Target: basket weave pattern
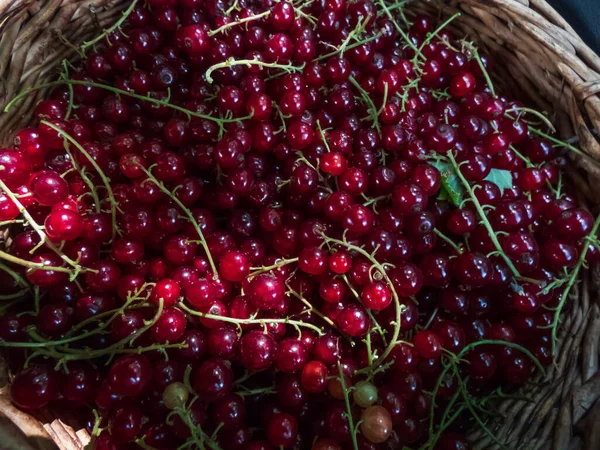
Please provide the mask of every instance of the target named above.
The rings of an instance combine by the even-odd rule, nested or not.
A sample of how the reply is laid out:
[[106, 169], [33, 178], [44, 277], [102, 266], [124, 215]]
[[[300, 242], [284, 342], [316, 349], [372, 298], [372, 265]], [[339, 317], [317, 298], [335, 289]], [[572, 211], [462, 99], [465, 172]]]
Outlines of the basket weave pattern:
[[[595, 188], [600, 178], [600, 143], [596, 137], [600, 126], [600, 58], [582, 41], [574, 30], [543, 0], [455, 0], [447, 2], [418, 2], [408, 5], [409, 12], [426, 13], [442, 21], [459, 11], [462, 15], [450, 27], [493, 54], [496, 61], [495, 82], [502, 91], [529, 102], [539, 110], [549, 112], [560, 138], [576, 142], [585, 154], [568, 153], [567, 175], [579, 201], [595, 211], [600, 201], [600, 190]], [[572, 291], [569, 311], [564, 314], [556, 364], [548, 369], [546, 375], [535, 380], [523, 393], [534, 402], [507, 400], [498, 409], [506, 418], [494, 433], [509, 449], [600, 449], [600, 432], [589, 425], [600, 419], [600, 376], [598, 361], [600, 334], [600, 310], [597, 303], [600, 269], [592, 268]], [[65, 58], [74, 58], [77, 54], [73, 47], [101, 32], [102, 28], [116, 21], [128, 1], [117, 0], [0, 0], [0, 111], [20, 91], [57, 77], [59, 62]], [[22, 449], [51, 448], [50, 439], [62, 449], [82, 449], [90, 437], [84, 432], [76, 433], [60, 421], [42, 417], [34, 419], [15, 409], [5, 396], [0, 398], [0, 411], [28, 435], [37, 437], [30, 448], [23, 444]], [[9, 145], [14, 132], [31, 121], [35, 104], [48, 93], [40, 89], [26, 97], [7, 113], [0, 114], [0, 145]], [[470, 435], [475, 449], [498, 449], [489, 437], [477, 430]], [[17, 435], [10, 421], [0, 420], [0, 449], [4, 448], [2, 434]], [[0, 365], [0, 381], [7, 378]]]

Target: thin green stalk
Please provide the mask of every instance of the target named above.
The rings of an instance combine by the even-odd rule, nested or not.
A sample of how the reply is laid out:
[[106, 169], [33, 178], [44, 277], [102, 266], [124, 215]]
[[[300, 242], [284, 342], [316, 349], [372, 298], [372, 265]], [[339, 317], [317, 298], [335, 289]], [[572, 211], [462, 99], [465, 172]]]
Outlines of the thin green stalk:
[[462, 251], [460, 247], [451, 239], [444, 234], [438, 229], [434, 227], [434, 233], [443, 240], [449, 245], [458, 253], [462, 253]]
[[179, 307], [183, 310], [190, 314], [208, 319], [230, 323], [237, 325], [253, 324], [266, 325], [270, 323], [282, 323], [291, 325], [300, 328], [302, 327], [310, 329], [314, 331], [319, 335], [323, 335], [324, 333], [322, 329], [312, 324], [306, 322], [294, 320], [286, 318], [274, 318], [256, 319], [252, 318], [248, 319], [239, 319], [200, 312], [190, 308], [183, 303], [179, 303]]
[[488, 219], [471, 186], [461, 172], [458, 164], [452, 152], [448, 152], [448, 158], [452, 164], [457, 175], [461, 181], [469, 195], [477, 211], [484, 226], [488, 232], [489, 236], [498, 252], [516, 278], [520, 278], [521, 275], [510, 259], [503, 250], [498, 240], [497, 236]]
[[381, 355], [374, 361], [373, 365], [359, 371], [360, 373], [371, 372], [375, 370], [384, 362], [398, 342], [401, 326], [401, 313], [402, 309], [399, 298], [394, 285], [392, 282], [383, 266], [370, 254], [362, 248], [348, 243], [348, 242], [329, 237], [322, 232], [321, 235], [327, 243], [331, 243], [339, 245], [356, 252], [367, 258], [375, 267], [379, 272], [391, 291], [395, 308], [395, 319], [394, 330], [391, 338], [387, 346]]
[[413, 63], [416, 64], [418, 59], [418, 55], [422, 55], [422, 50], [430, 43], [433, 38], [437, 36], [439, 32], [443, 30], [453, 21], [462, 15], [459, 11], [452, 16], [444, 22], [435, 30], [431, 33], [429, 33], [427, 38], [423, 42], [418, 49], [418, 53], [416, 53], [413, 59]]
[[[555, 144], [562, 147], [566, 148], [575, 153], [581, 156], [589, 156], [584, 152], [570, 144], [554, 137], [526, 123], [529, 131], [539, 136], [549, 140]], [[504, 116], [516, 121], [516, 117], [512, 116], [508, 111]]]
[[225, 61], [213, 65], [208, 68], [205, 73], [205, 76], [208, 83], [212, 84], [214, 80], [211, 75], [213, 71], [223, 68], [239, 65], [250, 67], [254, 65], [266, 68], [278, 68], [290, 73], [300, 71], [303, 69], [304, 65], [300, 66], [294, 66], [290, 64], [285, 65], [277, 63], [269, 63], [258, 60], [257, 58], [253, 59], [245, 59], [235, 60], [234, 58], [230, 58]]
[[4, 111], [8, 112], [12, 106], [22, 98], [37, 90], [50, 88], [63, 85], [80, 85], [84, 86], [95, 87], [109, 91], [119, 95], [123, 95], [129, 97], [142, 101], [146, 101], [155, 105], [167, 107], [185, 114], [187, 118], [195, 117], [216, 122], [222, 130], [225, 124], [239, 122], [242, 118], [229, 119], [225, 118], [220, 118], [192, 111], [164, 100], [153, 98], [148, 95], [142, 95], [138, 94], [101, 83], [83, 80], [71, 80], [60, 79], [55, 81], [32, 87], [23, 91], [17, 95], [5, 106]]
[[341, 335], [349, 342], [352, 343], [352, 339], [345, 333], [340, 330], [333, 320], [328, 317], [317, 309], [307, 300], [299, 293], [286, 284], [287, 289], [289, 293], [290, 293], [304, 304], [312, 312], [313, 312]]
[[120, 28], [136, 6], [137, 0], [133, 0], [127, 9], [123, 11], [122, 15], [112, 26], [107, 29], [104, 29], [102, 33], [98, 36], [90, 41], [84, 42], [81, 46], [81, 51], [84, 52], [90, 47], [94, 45], [110, 35], [111, 33]]
[[589, 248], [590, 242], [595, 237], [598, 232], [598, 229], [600, 225], [600, 214], [596, 219], [589, 235], [584, 240], [584, 242], [589, 245], [584, 245], [577, 263], [573, 268], [568, 282], [562, 294], [558, 304], [554, 312], [554, 317], [551, 325], [552, 335], [552, 346], [553, 354], [556, 354], [556, 348], [558, 337], [557, 336], [561, 313], [568, 298], [570, 291], [578, 278], [579, 272], [584, 265], [586, 256]]
[[262, 273], [268, 272], [272, 270], [276, 270], [286, 265], [291, 264], [298, 262], [298, 257], [294, 258], [287, 259], [283, 258], [277, 260], [273, 265], [264, 267], [251, 267], [251, 271], [247, 278], [254, 277]]
[[482, 430], [502, 449], [506, 449], [506, 446], [496, 438], [496, 436], [491, 432], [477, 413], [471, 402], [471, 398], [466, 386], [464, 382], [460, 376], [458, 366], [453, 362], [451, 362], [454, 374], [456, 375], [457, 381], [459, 385], [459, 389], [463, 396], [465, 406], [469, 411]]
[[211, 254], [210, 250], [200, 227], [189, 208], [184, 205], [175, 194], [168, 189], [164, 184], [155, 178], [149, 170], [141, 165], [137, 165], [147, 175], [148, 179], [158, 186], [161, 190], [164, 193], [174, 201], [185, 214], [199, 236], [200, 241], [199, 241], [205, 252], [213, 273], [213, 277], [216, 281], [219, 277], [219, 274]]
[[72, 276], [73, 270], [66, 267], [60, 266], [55, 266], [45, 265], [42, 263], [36, 263], [16, 257], [3, 251], [0, 251], [0, 259], [8, 261], [30, 269], [37, 270], [42, 270], [49, 271], [66, 273]]
[[515, 107], [511, 110], [519, 113], [523, 112], [525, 113], [529, 113], [534, 115], [544, 122], [552, 132], [555, 132], [556, 130], [554, 126], [547, 117], [540, 112], [536, 110], [530, 108], [524, 107]]
[[[72, 112], [73, 107], [74, 103], [73, 99], [74, 97], [73, 87], [70, 85], [68, 86], [69, 96], [69, 101], [67, 107], [67, 111], [65, 115], [65, 121], [69, 119]], [[67, 62], [66, 60], [63, 60], [62, 64], [63, 64], [64, 71], [63, 75], [65, 79], [69, 79], [69, 74]]]
[[207, 34], [211, 37], [228, 29], [233, 27], [238, 26], [251, 21], [259, 20], [262, 18], [266, 17], [271, 14], [271, 10], [267, 10], [267, 11], [241, 19], [237, 21], [228, 23], [216, 29], [211, 31]]
[[47, 237], [42, 226], [36, 223], [31, 215], [14, 194], [1, 179], [0, 181], [0, 188], [16, 206], [25, 219], [28, 225], [31, 226], [40, 238], [40, 245], [44, 244], [64, 260], [68, 264], [74, 268], [71, 274], [72, 278], [76, 277], [81, 271], [91, 271], [91, 269], [84, 268], [60, 251]]
[[358, 450], [358, 446], [357, 435], [355, 431], [354, 422], [352, 415], [352, 411], [349, 396], [349, 392], [348, 388], [345, 383], [344, 373], [340, 362], [338, 361], [337, 365], [338, 365], [339, 378], [342, 389], [344, 395], [344, 399], [346, 407], [349, 427], [352, 440], [353, 448], [354, 450]]
[[379, 0], [379, 4], [385, 13], [392, 22], [398, 32], [402, 37], [409, 47], [414, 50], [415, 54], [423, 56], [419, 51], [419, 50], [414, 44], [403, 29], [399, 25], [396, 21], [387, 5], [385, 4], [384, 0]]
[[487, 84], [493, 97], [496, 98], [497, 96], [493, 83], [489, 74], [486, 69], [480, 56], [477, 48], [471, 43], [463, 40], [463, 45], [470, 51], [474, 58], [477, 62], [483, 74]]
[[341, 47], [332, 52], [319, 56], [312, 60], [315, 62], [322, 61], [338, 54], [342, 51], [347, 51], [354, 48], [359, 46], [373, 41], [380, 37], [383, 33], [380, 32], [363, 40], [355, 42], [356, 43], [349, 44], [341, 51]]
[[69, 157], [74, 170], [78, 172], [82, 179], [88, 187], [93, 198], [96, 213], [101, 213], [101, 205], [99, 197], [93, 183], [85, 173], [85, 169], [81, 168], [74, 157], [70, 150], [66, 142], [65, 143], [64, 148]]
[[0, 269], [9, 275], [14, 279], [18, 286], [20, 286], [27, 289], [30, 289], [30, 286], [28, 282], [24, 279], [16, 272], [13, 270], [8, 266], [4, 264], [0, 263]]
[[107, 193], [111, 207], [112, 227], [112, 240], [114, 240], [117, 233], [120, 234], [117, 222], [117, 213], [118, 205], [116, 201], [112, 190], [111, 183], [97, 163], [85, 149], [70, 135], [63, 130], [52, 123], [44, 120], [39, 122], [51, 128], [57, 132], [77, 149], [80, 153], [84, 155], [97, 172], [101, 179], [107, 192]]
[[351, 77], [350, 75], [349, 80], [354, 87], [359, 91], [363, 100], [367, 105], [367, 109], [369, 112], [369, 116], [372, 121], [372, 127], [376, 128], [379, 135], [381, 135], [381, 129], [379, 125], [377, 113], [378, 110], [370, 96], [352, 75]]

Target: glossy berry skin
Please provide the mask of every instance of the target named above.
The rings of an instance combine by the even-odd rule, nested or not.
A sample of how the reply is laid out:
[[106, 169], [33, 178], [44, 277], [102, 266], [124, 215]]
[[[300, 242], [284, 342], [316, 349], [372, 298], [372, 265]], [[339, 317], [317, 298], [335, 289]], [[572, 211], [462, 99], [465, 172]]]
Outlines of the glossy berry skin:
[[115, 361], [110, 368], [108, 378], [111, 389], [115, 394], [127, 397], [137, 397], [148, 387], [152, 378], [152, 368], [148, 359], [143, 355], [132, 355], [123, 355]]
[[33, 410], [41, 408], [57, 398], [59, 393], [59, 378], [57, 373], [47, 367], [39, 366], [35, 366], [24, 370], [17, 374], [12, 383], [10, 391], [11, 401], [19, 407], [28, 410]]
[[385, 442], [389, 437], [392, 431], [392, 418], [389, 412], [382, 406], [370, 406], [362, 412], [361, 419], [362, 423], [361, 430], [366, 439], [371, 442], [376, 444]]
[[577, 210], [565, 211], [559, 215], [556, 219], [554, 226], [560, 238], [568, 242], [573, 242], [583, 238], [591, 231], [594, 221], [593, 216], [588, 211], [581, 209], [575, 209]]
[[440, 338], [436, 333], [426, 330], [416, 333], [414, 339], [414, 343], [415, 347], [421, 356], [426, 359], [436, 359], [440, 357], [441, 353], [442, 346], [442, 342]]
[[336, 321], [339, 328], [345, 333], [351, 336], [356, 337], [364, 336], [368, 331], [370, 324], [370, 320], [365, 311], [360, 307], [351, 303], [340, 311]]
[[301, 270], [310, 275], [319, 275], [324, 273], [327, 269], [327, 254], [322, 250], [315, 247], [310, 247], [301, 250], [298, 259], [298, 264]]
[[285, 287], [283, 281], [278, 277], [272, 274], [266, 273], [258, 275], [251, 280], [248, 289], [248, 294], [251, 304], [260, 309], [271, 309], [281, 302], [285, 294]]
[[181, 291], [180, 284], [175, 280], [168, 278], [164, 278], [156, 283], [152, 290], [151, 301], [158, 305], [161, 300], [164, 306], [172, 306], [178, 299]]
[[267, 425], [266, 434], [268, 441], [277, 448], [289, 448], [294, 444], [298, 431], [298, 426], [295, 418], [289, 414], [283, 413], [278, 413], [273, 416]]
[[30, 162], [26, 155], [22, 152], [6, 149], [0, 149], [0, 163], [4, 168], [1, 179], [9, 188], [14, 189], [24, 184], [31, 173], [32, 167]]
[[217, 358], [211, 358], [204, 361], [197, 367], [193, 370], [191, 378], [192, 386], [201, 398], [208, 401], [215, 400], [224, 396], [230, 392], [233, 384], [233, 373], [228, 362]]
[[47, 170], [39, 172], [33, 175], [30, 185], [32, 194], [38, 203], [45, 206], [52, 206], [64, 200], [69, 194], [69, 185], [57, 172]]
[[54, 303], [43, 306], [39, 312], [36, 321], [37, 328], [44, 334], [50, 336], [57, 336], [67, 332], [72, 325], [72, 321], [73, 309], [63, 303]]
[[223, 424], [223, 428], [227, 430], [233, 429], [242, 426], [246, 419], [246, 406], [243, 398], [236, 394], [230, 394], [222, 398], [221, 398], [214, 402], [212, 411], [216, 422]]
[[552, 239], [543, 244], [542, 250], [543, 260], [553, 269], [558, 271], [562, 270], [563, 267], [568, 268], [572, 267], [577, 262], [578, 256], [578, 252], [576, 247], [562, 242], [555, 239]]
[[111, 432], [111, 435], [116, 442], [125, 443], [135, 440], [140, 434], [142, 430], [143, 416], [142, 412], [138, 408], [125, 406], [114, 411], [109, 420], [109, 428]]
[[364, 287], [361, 293], [361, 303], [367, 308], [375, 310], [383, 310], [392, 303], [392, 294], [388, 286], [382, 282], [373, 282]]
[[90, 268], [98, 272], [87, 272], [85, 278], [88, 288], [92, 291], [98, 293], [110, 292], [116, 288], [121, 276], [121, 270], [117, 264], [109, 260], [96, 261], [90, 265]]
[[183, 312], [176, 308], [169, 307], [164, 309], [161, 315], [151, 329], [152, 336], [156, 342], [160, 343], [173, 342], [177, 342], [183, 335], [186, 329], [187, 321]]
[[68, 367], [69, 373], [64, 375], [61, 385], [61, 393], [66, 399], [72, 402], [87, 402], [93, 399], [95, 395], [97, 379], [97, 376], [92, 366], [85, 363], [76, 363], [70, 363]]
[[234, 357], [237, 352], [239, 341], [239, 337], [236, 330], [234, 328], [227, 326], [223, 326], [217, 328], [211, 329], [208, 335], [208, 352], [212, 355], [224, 359], [229, 359]]
[[398, 296], [407, 297], [415, 295], [420, 291], [423, 284], [423, 275], [420, 269], [414, 264], [406, 262], [399, 262], [391, 275], [392, 282], [394, 283]]
[[201, 56], [207, 53], [210, 48], [210, 43], [208, 35], [204, 29], [199, 25], [188, 25], [190, 26], [183, 27], [177, 30], [176, 37], [177, 46], [183, 51], [189, 55], [195, 57]]
[[400, 184], [395, 187], [392, 194], [393, 211], [402, 216], [408, 216], [422, 212], [426, 208], [428, 200], [421, 188], [413, 184]]
[[59, 267], [63, 265], [62, 259], [54, 253], [43, 253], [34, 256], [31, 258], [31, 262], [46, 267], [46, 269], [40, 269], [36, 270], [32, 268], [29, 268], [26, 273], [27, 280], [34, 285], [42, 287], [48, 287], [57, 285], [67, 280], [67, 273], [54, 271], [49, 268], [54, 267]]
[[282, 340], [278, 343], [278, 347], [275, 364], [278, 369], [285, 373], [295, 373], [303, 367], [308, 358], [308, 352], [303, 342], [298, 339], [289, 337]]
[[301, 380], [302, 387], [307, 391], [313, 393], [317, 393], [324, 392], [327, 386], [328, 368], [323, 362], [314, 360], [307, 363], [302, 369]]
[[239, 282], [245, 279], [250, 270], [250, 259], [244, 254], [237, 251], [232, 251], [224, 254], [219, 262], [219, 272], [226, 280], [234, 282]]
[[475, 89], [476, 85], [476, 81], [475, 77], [472, 73], [463, 71], [457, 74], [451, 79], [450, 84], [450, 94], [454, 97], [460, 98], [465, 97], [469, 94]]
[[461, 283], [471, 287], [482, 287], [489, 283], [493, 274], [493, 268], [488, 258], [482, 254], [474, 252], [468, 252], [460, 255], [454, 260], [454, 272], [455, 276]]
[[250, 371], [260, 371], [270, 368], [275, 361], [277, 353], [277, 345], [275, 341], [271, 336], [260, 331], [252, 331], [241, 338], [240, 346], [240, 356], [242, 364]]

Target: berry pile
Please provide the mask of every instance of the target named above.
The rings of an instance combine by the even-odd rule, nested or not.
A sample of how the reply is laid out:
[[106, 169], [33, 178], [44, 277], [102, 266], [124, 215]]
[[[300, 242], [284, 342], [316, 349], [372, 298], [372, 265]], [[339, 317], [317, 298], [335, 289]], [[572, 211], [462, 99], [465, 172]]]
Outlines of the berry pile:
[[440, 24], [382, 0], [310, 0], [304, 3], [272, 0], [149, 0], [133, 3], [114, 26], [81, 47], [81, 68], [64, 61], [61, 79], [33, 89], [52, 88], [49, 98], [35, 106], [36, 126], [17, 131], [13, 148], [0, 150], [0, 220], [11, 236], [0, 254], [2, 305], [0, 345], [7, 350], [14, 377], [10, 394], [15, 405], [29, 411], [47, 407], [76, 411], [90, 429], [96, 450], [144, 449], [270, 449], [355, 450], [414, 448], [443, 450], [469, 447], [463, 435], [470, 425], [481, 426], [493, 439], [487, 405], [519, 386], [552, 361], [560, 315], [582, 268], [600, 259], [596, 237], [598, 222], [563, 189], [563, 152], [578, 150], [552, 137], [547, 117], [496, 93], [491, 76], [492, 59], [446, 29], [455, 16]]

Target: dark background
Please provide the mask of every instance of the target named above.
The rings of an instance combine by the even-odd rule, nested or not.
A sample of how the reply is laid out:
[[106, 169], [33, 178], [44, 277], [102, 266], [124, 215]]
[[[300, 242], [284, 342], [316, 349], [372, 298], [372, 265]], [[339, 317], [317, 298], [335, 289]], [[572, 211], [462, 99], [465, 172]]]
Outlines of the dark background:
[[548, 0], [551, 5], [564, 17], [579, 34], [588, 45], [598, 53], [600, 53], [600, 0]]

